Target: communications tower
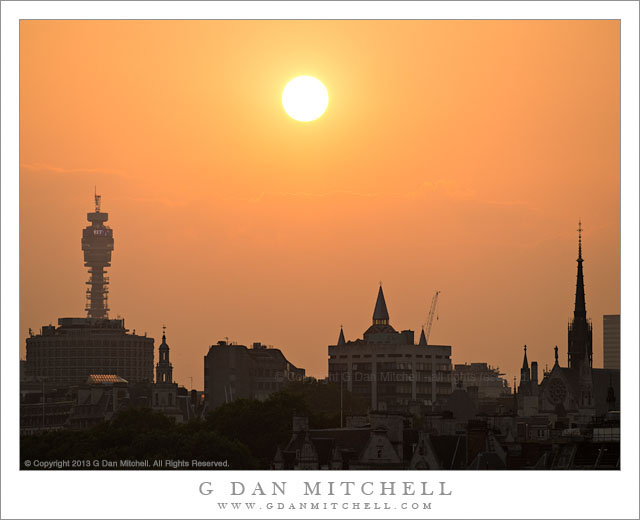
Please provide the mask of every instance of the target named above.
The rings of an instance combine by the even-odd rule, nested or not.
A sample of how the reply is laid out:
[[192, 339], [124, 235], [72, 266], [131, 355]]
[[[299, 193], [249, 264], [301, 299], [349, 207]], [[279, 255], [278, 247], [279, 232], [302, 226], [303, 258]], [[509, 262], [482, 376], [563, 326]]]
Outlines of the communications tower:
[[94, 192], [95, 204], [95, 211], [87, 214], [87, 218], [91, 225], [83, 229], [82, 244], [85, 266], [89, 268], [90, 279], [85, 283], [90, 286], [86, 291], [86, 310], [89, 318], [107, 318], [109, 309], [107, 304], [109, 279], [105, 274], [105, 268], [110, 267], [111, 255], [114, 246], [113, 231], [105, 223], [108, 219], [108, 213], [100, 211], [101, 196]]

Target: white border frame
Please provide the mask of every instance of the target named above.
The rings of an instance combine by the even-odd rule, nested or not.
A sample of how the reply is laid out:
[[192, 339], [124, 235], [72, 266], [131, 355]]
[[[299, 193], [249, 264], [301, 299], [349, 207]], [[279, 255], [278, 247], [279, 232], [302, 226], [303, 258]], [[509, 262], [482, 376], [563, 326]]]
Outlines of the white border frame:
[[[1, 467], [2, 487], [1, 518], [247, 518], [251, 511], [220, 511], [216, 506], [231, 479], [244, 481], [249, 488], [252, 481], [287, 481], [292, 492], [305, 481], [407, 481], [414, 480], [447, 481], [453, 496], [431, 498], [431, 511], [342, 510], [298, 511], [261, 509], [252, 515], [266, 518], [325, 517], [376, 518], [398, 517], [483, 518], [638, 518], [638, 270], [638, 3], [634, 1], [614, 2], [587, 1], [545, 2], [195, 2], [66, 2], [2, 2], [2, 146], [1, 150], [2, 290], [2, 448]], [[162, 472], [36, 472], [18, 471], [18, 429], [14, 419], [19, 416], [18, 379], [15, 348], [19, 343], [18, 211], [19, 165], [18, 146], [19, 104], [19, 18], [57, 19], [62, 18], [152, 18], [315, 19], [319, 18], [366, 19], [461, 19], [621, 19], [621, 214], [622, 338], [626, 374], [622, 378], [624, 410], [622, 418], [622, 470], [613, 472], [490, 472], [409, 472], [216, 472], [210, 471]], [[376, 501], [397, 504], [403, 497], [335, 497], [335, 501]], [[210, 496], [199, 495], [198, 486], [202, 481], [212, 481], [216, 492]], [[285, 500], [297, 499], [291, 492]]]

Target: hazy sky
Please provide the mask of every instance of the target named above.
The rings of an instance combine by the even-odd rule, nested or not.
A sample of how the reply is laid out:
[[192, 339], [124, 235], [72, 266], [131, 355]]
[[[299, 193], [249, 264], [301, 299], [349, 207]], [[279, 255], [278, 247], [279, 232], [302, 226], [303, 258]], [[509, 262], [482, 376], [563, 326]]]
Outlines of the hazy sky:
[[[96, 184], [115, 237], [109, 300], [111, 316], [122, 315], [128, 327], [159, 339], [165, 322], [176, 381], [202, 389], [203, 359], [209, 345], [225, 337], [244, 345], [257, 340], [281, 348], [289, 360], [318, 378], [327, 374], [327, 345], [335, 343], [342, 323], [347, 339], [359, 338], [370, 322], [380, 279], [394, 328], [421, 330], [434, 291], [441, 290], [438, 317], [431, 332], [431, 343], [452, 345], [453, 363], [485, 361], [506, 371], [510, 382], [522, 363], [522, 345], [528, 344], [528, 359], [552, 366], [554, 344], [566, 366], [567, 324], [572, 313], [575, 287], [578, 218], [582, 218], [587, 313], [593, 321], [594, 366], [602, 366], [602, 314], [620, 313], [619, 21], [21, 21], [20, 78], [21, 354], [27, 332], [66, 316], [84, 316], [85, 270], [80, 241]], [[289, 79], [302, 74], [315, 76], [328, 87], [330, 102], [325, 115], [311, 123], [296, 122], [284, 113], [279, 96]]]

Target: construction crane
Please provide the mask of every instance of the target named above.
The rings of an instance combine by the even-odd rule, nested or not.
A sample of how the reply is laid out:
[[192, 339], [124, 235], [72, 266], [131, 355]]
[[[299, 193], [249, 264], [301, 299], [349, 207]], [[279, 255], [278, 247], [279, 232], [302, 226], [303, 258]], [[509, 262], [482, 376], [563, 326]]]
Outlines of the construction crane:
[[427, 344], [428, 344], [429, 339], [432, 325], [434, 316], [436, 314], [436, 310], [437, 302], [440, 291], [437, 290], [434, 295], [431, 302], [429, 313], [426, 324], [426, 329], [425, 336]]

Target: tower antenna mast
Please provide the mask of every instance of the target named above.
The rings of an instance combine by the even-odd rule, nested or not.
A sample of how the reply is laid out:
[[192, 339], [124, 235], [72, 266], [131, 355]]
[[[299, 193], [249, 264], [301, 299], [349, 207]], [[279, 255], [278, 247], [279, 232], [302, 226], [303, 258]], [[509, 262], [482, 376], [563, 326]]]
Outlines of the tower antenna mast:
[[109, 215], [100, 211], [101, 196], [97, 194], [97, 189], [94, 185], [95, 212], [86, 214], [90, 225], [84, 228], [82, 236], [82, 248], [84, 255], [84, 264], [89, 270], [89, 279], [86, 283], [89, 287], [86, 291], [86, 309], [88, 317], [101, 319], [108, 318], [109, 307], [107, 302], [109, 279], [106, 275], [106, 269], [111, 266], [111, 254], [113, 250], [114, 243], [112, 230], [106, 224]]

